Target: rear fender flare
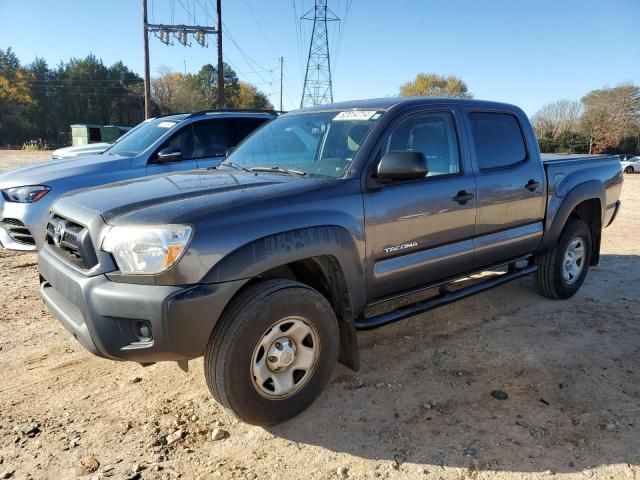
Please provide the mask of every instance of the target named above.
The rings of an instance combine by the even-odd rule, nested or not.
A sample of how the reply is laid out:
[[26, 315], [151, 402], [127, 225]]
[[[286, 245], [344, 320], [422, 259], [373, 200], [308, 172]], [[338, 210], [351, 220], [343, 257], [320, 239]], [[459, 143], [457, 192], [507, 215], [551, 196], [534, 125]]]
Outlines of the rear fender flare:
[[589, 200], [596, 199], [600, 201], [601, 209], [600, 213], [601, 225], [604, 221], [605, 190], [604, 186], [600, 181], [594, 180], [581, 183], [570, 190], [567, 194], [560, 197], [556, 195], [553, 196], [547, 208], [547, 218], [545, 224], [545, 235], [537, 253], [544, 253], [553, 247], [558, 240], [571, 214], [578, 205], [583, 202]]

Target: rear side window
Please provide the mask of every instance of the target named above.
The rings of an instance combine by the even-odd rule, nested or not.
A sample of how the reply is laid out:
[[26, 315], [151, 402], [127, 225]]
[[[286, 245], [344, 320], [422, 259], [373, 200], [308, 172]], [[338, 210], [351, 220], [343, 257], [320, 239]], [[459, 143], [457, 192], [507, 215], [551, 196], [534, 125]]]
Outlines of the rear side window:
[[510, 114], [482, 112], [471, 112], [469, 116], [478, 164], [480, 170], [488, 170], [513, 166], [525, 160], [527, 155], [523, 136], [517, 118]]
[[193, 128], [195, 141], [194, 158], [205, 158], [210, 157], [225, 156], [228, 148], [232, 147], [231, 134], [231, 127], [229, 119], [215, 119], [200, 121], [193, 124]]
[[233, 144], [232, 146], [236, 146], [238, 144], [243, 140], [251, 133], [260, 126], [270, 119], [266, 118], [234, 118], [232, 123], [233, 125], [233, 136], [232, 140]]

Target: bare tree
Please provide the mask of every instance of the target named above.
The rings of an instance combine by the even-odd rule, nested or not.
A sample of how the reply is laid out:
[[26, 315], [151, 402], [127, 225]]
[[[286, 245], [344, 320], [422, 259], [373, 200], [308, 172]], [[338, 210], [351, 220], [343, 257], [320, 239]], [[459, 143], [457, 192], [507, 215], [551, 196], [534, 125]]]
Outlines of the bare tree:
[[640, 88], [631, 84], [624, 84], [616, 87], [594, 90], [586, 94], [581, 100], [584, 106], [584, 113], [581, 120], [582, 127], [589, 137], [589, 153], [602, 153], [613, 150], [619, 149], [622, 141], [630, 137], [637, 138], [640, 127]]
[[541, 149], [556, 150], [572, 153], [580, 149], [583, 142], [581, 131], [581, 125], [580, 121], [583, 110], [581, 102], [563, 99], [544, 105], [541, 109], [536, 112], [532, 118], [532, 123], [541, 144]]

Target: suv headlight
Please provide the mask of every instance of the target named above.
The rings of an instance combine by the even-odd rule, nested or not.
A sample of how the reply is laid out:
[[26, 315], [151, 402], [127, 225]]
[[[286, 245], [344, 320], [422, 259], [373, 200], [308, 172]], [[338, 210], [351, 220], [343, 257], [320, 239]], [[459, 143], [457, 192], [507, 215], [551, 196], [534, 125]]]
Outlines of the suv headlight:
[[193, 232], [192, 227], [181, 225], [170, 225], [166, 226], [130, 227], [118, 226], [112, 227], [104, 236], [101, 249], [112, 254], [121, 272], [131, 274], [156, 274], [171, 268], [179, 259], [185, 251]]
[[50, 191], [50, 187], [43, 185], [34, 185], [32, 186], [23, 186], [10, 188], [2, 190], [3, 195], [7, 201], [19, 203], [33, 203], [39, 200], [43, 197]]

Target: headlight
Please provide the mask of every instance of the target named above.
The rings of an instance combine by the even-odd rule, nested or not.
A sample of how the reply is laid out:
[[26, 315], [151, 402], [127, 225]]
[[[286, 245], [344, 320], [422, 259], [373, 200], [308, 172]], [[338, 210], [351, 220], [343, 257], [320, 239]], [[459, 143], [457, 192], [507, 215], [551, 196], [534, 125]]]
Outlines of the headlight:
[[162, 272], [172, 267], [185, 251], [193, 231], [192, 227], [181, 225], [171, 225], [167, 226], [131, 227], [114, 226], [104, 236], [101, 249], [112, 254], [121, 272], [132, 274], [154, 274]]
[[10, 188], [2, 190], [3, 195], [7, 201], [21, 203], [32, 203], [38, 201], [50, 191], [50, 187], [42, 185], [37, 185], [33, 186], [25, 186]]

